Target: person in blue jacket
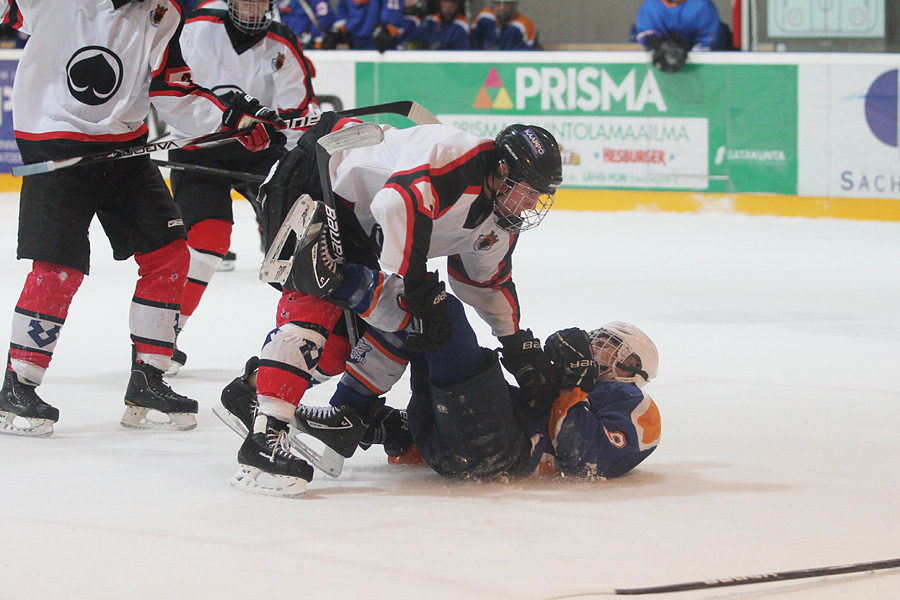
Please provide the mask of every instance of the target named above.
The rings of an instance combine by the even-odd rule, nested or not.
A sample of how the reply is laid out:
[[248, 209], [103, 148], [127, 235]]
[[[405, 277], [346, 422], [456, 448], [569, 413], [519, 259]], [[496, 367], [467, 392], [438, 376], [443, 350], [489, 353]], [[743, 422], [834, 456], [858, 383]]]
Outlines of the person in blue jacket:
[[404, 11], [402, 0], [338, 0], [335, 12], [336, 19], [331, 29], [323, 41], [322, 48], [333, 49], [341, 41], [348, 43], [351, 49], [369, 50], [376, 49], [383, 51], [395, 46], [397, 37], [402, 33]]
[[536, 27], [532, 20], [517, 10], [517, 0], [493, 0], [490, 8], [483, 9], [478, 15], [472, 25], [471, 38], [473, 48], [481, 50], [532, 50], [538, 48]]
[[463, 0], [440, 0], [438, 12], [425, 18], [422, 28], [422, 45], [424, 49], [439, 50], [464, 50], [470, 48], [470, 27], [464, 13]]
[[683, 65], [689, 51], [731, 50], [731, 31], [721, 20], [714, 4], [709, 0], [645, 0], [638, 10], [635, 28], [635, 39], [651, 53], [653, 63], [664, 72], [677, 72]]
[[[277, 4], [279, 11], [280, 20], [286, 25], [297, 35], [302, 47], [308, 49], [321, 47], [325, 32], [330, 30], [337, 18], [328, 0], [278, 0]], [[311, 12], [313, 19], [307, 11]], [[305, 4], [305, 8], [301, 2]]]
[[491, 480], [526, 477], [535, 474], [604, 479], [622, 476], [646, 459], [659, 444], [661, 428], [659, 411], [654, 401], [641, 388], [658, 373], [658, 352], [652, 341], [638, 328], [625, 322], [611, 322], [589, 333], [577, 328], [564, 329], [549, 336], [544, 346], [557, 371], [560, 394], [550, 407], [537, 411], [521, 398], [521, 390], [506, 383], [496, 351], [480, 348], [459, 301], [451, 303], [454, 325], [452, 338], [440, 349], [410, 358], [412, 396], [407, 410], [408, 434], [404, 436], [402, 411], [384, 407], [360, 445], [384, 442], [387, 453], [402, 457], [400, 462], [413, 462], [416, 452], [425, 463], [441, 475], [456, 479]]

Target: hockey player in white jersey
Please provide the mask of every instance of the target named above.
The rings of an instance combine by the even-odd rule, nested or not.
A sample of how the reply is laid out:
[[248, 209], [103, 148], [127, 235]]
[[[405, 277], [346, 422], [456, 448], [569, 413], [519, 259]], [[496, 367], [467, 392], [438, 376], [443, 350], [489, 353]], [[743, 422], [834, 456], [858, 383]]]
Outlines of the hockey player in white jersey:
[[[133, 346], [130, 378], [124, 397], [126, 410], [121, 422], [126, 427], [188, 430], [196, 427], [197, 402], [173, 391], [161, 378], [170, 365], [177, 318], [189, 265], [184, 225], [158, 168], [145, 155], [124, 160], [91, 163], [24, 177], [21, 193], [17, 256], [34, 262], [14, 311], [9, 354], [0, 399], [0, 433], [30, 436], [50, 436], [60, 413], [35, 393], [49, 365], [74, 296], [89, 269], [90, 249], [87, 229], [97, 214], [118, 261], [134, 256], [139, 275], [131, 305], [129, 321]], [[227, 107], [210, 91], [195, 84], [181, 54], [178, 38], [183, 22], [181, 3], [171, 0], [68, 0], [59, 3], [42, 0], [0, 0], [0, 18], [30, 36], [19, 64], [14, 86], [14, 128], [18, 146], [25, 164], [101, 153], [147, 143], [146, 119], [151, 102], [170, 124], [194, 135], [250, 126], [253, 130], [238, 139], [251, 150], [263, 150], [284, 124], [275, 112], [249, 97], [240, 97]], [[162, 412], [166, 421], [147, 418], [150, 410]]]
[[[202, 8], [188, 15], [181, 36], [182, 53], [196, 83], [210, 89], [226, 101], [235, 94], [250, 94], [266, 106], [273, 108], [289, 126], [284, 132], [287, 147], [293, 147], [308, 124], [315, 121], [320, 113], [311, 81], [315, 74], [312, 63], [305, 57], [296, 37], [288, 27], [274, 20], [276, 10], [272, 0], [229, 0], [221, 10]], [[179, 322], [179, 330], [184, 328], [197, 308], [206, 289], [230, 247], [233, 220], [231, 191], [235, 190], [256, 205], [259, 184], [253, 181], [184, 168], [172, 171], [171, 179], [173, 194], [187, 229], [191, 260]], [[236, 143], [221, 147], [171, 150], [168, 155], [171, 161], [185, 165], [230, 172], [264, 175], [285, 151], [283, 146], [271, 146], [262, 152], [251, 152]], [[177, 341], [170, 375], [183, 365], [187, 357]], [[176, 131], [176, 137], [184, 137], [182, 131]]]
[[[519, 327], [519, 306], [512, 274], [511, 256], [520, 232], [537, 226], [549, 210], [562, 179], [559, 146], [550, 133], [536, 126], [514, 125], [503, 130], [495, 139], [478, 137], [445, 125], [421, 125], [402, 130], [384, 126], [384, 141], [374, 146], [335, 152], [330, 161], [330, 177], [338, 200], [336, 211], [346, 261], [381, 272], [376, 299], [359, 313], [369, 328], [403, 332], [407, 351], [421, 352], [441, 345], [450, 334], [444, 283], [426, 269], [427, 258], [447, 256], [451, 285], [462, 300], [474, 307], [504, 345], [506, 364], [534, 403], [550, 403], [556, 394], [549, 361], [531, 332]], [[376, 397], [361, 381], [339, 386], [341, 394], [330, 407], [314, 409], [298, 404], [309, 385], [321, 373], [332, 375], [342, 372], [352, 349], [340, 330], [342, 309], [353, 301], [354, 292], [372, 283], [336, 272], [325, 289], [316, 286], [308, 269], [302, 269], [288, 277], [276, 317], [277, 328], [268, 334], [260, 355], [256, 384], [260, 414], [306, 429], [329, 430], [336, 426], [349, 434], [326, 442], [345, 457], [352, 453], [378, 407]], [[261, 191], [269, 241], [285, 217], [287, 209], [302, 192], [320, 200], [323, 184], [315, 167], [315, 143], [319, 137], [357, 122], [326, 112], [319, 123], [302, 137], [297, 147], [286, 155]], [[315, 236], [297, 244], [296, 253], [317, 252]], [[314, 220], [322, 235], [322, 251], [327, 253], [321, 208]], [[370, 343], [364, 335], [359, 344]]]

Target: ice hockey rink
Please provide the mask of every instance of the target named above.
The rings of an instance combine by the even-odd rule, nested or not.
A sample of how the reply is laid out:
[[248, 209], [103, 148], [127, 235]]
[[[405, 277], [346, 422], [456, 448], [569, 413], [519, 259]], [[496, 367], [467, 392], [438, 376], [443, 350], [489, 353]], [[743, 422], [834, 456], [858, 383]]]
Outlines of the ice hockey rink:
[[[218, 274], [178, 343], [190, 360], [171, 385], [200, 401], [199, 428], [187, 433], [136, 432], [119, 427], [130, 354], [127, 313], [136, 274], [134, 262], [115, 263], [99, 226], [92, 231], [93, 269], [76, 297], [41, 394], [62, 413], [54, 435], [46, 440], [0, 436], [0, 597], [12, 599], [196, 599], [537, 600], [619, 588], [640, 587], [898, 558], [900, 551], [900, 225], [895, 223], [730, 215], [726, 203], [700, 214], [551, 212], [543, 224], [520, 239], [514, 271], [522, 307], [522, 324], [542, 337], [567, 326], [593, 328], [613, 319], [634, 322], [654, 339], [662, 355], [658, 378], [646, 388], [660, 407], [663, 423], [662, 443], [650, 458], [624, 478], [597, 483], [537, 479], [489, 484], [450, 482], [423, 468], [389, 466], [380, 448], [355, 454], [337, 480], [317, 473], [303, 500], [289, 500], [238, 493], [229, 487], [241, 440], [211, 413], [220, 393], [273, 327], [276, 292], [258, 281], [259, 242], [249, 205], [235, 202], [237, 270]], [[671, 598], [884, 599], [900, 597], [900, 573], [896, 570], [649, 596]], [[17, 196], [0, 196], [0, 267], [4, 339], [29, 262], [15, 260]], [[309, 403], [325, 403], [332, 387], [325, 383], [306, 396]], [[390, 404], [404, 405], [407, 391], [402, 385], [387, 396]], [[483, 325], [476, 326], [484, 346], [496, 344]]]

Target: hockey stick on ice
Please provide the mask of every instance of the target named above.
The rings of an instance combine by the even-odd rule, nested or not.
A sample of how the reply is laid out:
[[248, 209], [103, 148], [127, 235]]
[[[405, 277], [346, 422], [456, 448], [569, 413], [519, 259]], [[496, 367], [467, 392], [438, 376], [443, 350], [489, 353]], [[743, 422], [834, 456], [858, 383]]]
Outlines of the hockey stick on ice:
[[640, 595], [659, 594], [753, 584], [792, 580], [880, 570], [895, 569], [900, 568], [900, 558], [886, 560], [843, 565], [805, 569], [711, 580], [690, 582], [649, 587], [612, 589], [587, 591], [550, 597], [545, 600], [554, 600], [601, 595]]
[[[330, 476], [336, 478], [341, 474], [344, 458], [326, 445], [322, 453], [317, 452], [300, 438], [300, 434], [294, 427], [290, 425], [289, 440], [290, 447], [301, 455], [315, 467]], [[249, 432], [242, 421], [230, 413], [222, 405], [216, 405], [211, 409], [215, 415], [233, 431], [243, 438], [246, 438]]]
[[16, 177], [45, 173], [77, 165], [84, 165], [120, 159], [146, 155], [156, 151], [178, 149], [192, 146], [203, 145], [215, 142], [229, 141], [248, 134], [252, 131], [253, 127], [248, 127], [235, 130], [221, 131], [196, 137], [162, 141], [125, 148], [106, 152], [59, 160], [52, 160], [14, 167], [11, 174]]
[[419, 104], [413, 101], [405, 100], [381, 104], [338, 111], [342, 115], [350, 117], [356, 117], [377, 114], [394, 114], [406, 117], [418, 125], [427, 124], [439, 124], [441, 123], [436, 116]]
[[[332, 155], [338, 152], [361, 147], [376, 145], [384, 139], [384, 133], [378, 125], [370, 123], [359, 123], [330, 133], [318, 139], [316, 151], [317, 163], [323, 195], [331, 245], [336, 259], [340, 264], [345, 259], [337, 220], [336, 205], [333, 193], [329, 171], [329, 161]], [[354, 316], [350, 310], [344, 310], [348, 333], [351, 347], [355, 346], [358, 340]]]

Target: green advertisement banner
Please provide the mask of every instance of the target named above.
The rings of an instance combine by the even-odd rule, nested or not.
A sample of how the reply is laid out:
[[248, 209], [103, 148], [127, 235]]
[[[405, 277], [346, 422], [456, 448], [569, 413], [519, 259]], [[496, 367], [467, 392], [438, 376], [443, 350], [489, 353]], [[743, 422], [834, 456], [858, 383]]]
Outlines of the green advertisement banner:
[[440, 117], [443, 122], [489, 138], [510, 123], [523, 122], [543, 126], [556, 135], [564, 155], [564, 187], [797, 194], [797, 65], [688, 65], [676, 74], [663, 74], [644, 64], [563, 63], [359, 62], [356, 71], [357, 106], [413, 98]]

